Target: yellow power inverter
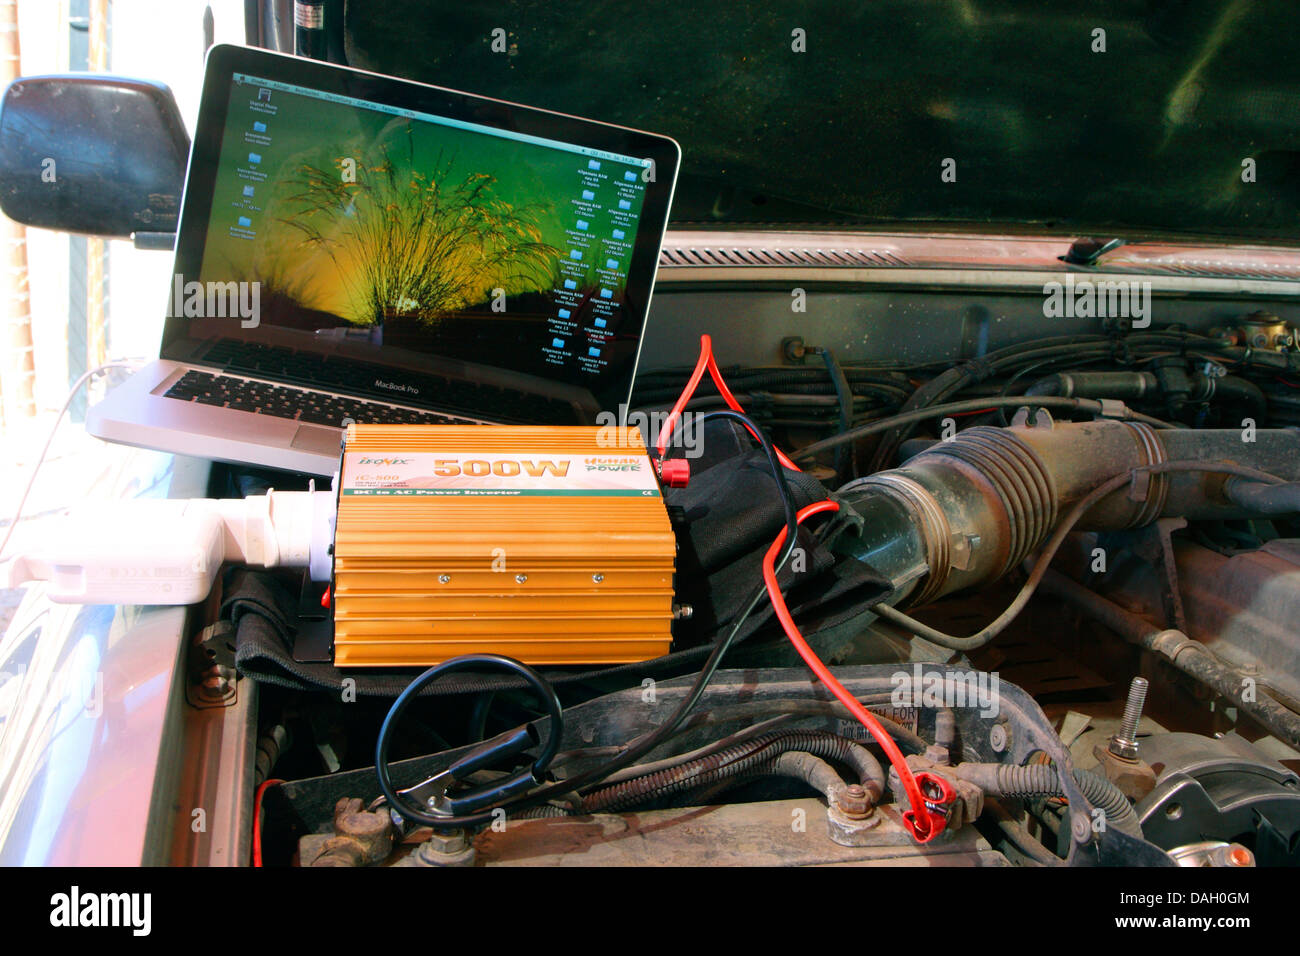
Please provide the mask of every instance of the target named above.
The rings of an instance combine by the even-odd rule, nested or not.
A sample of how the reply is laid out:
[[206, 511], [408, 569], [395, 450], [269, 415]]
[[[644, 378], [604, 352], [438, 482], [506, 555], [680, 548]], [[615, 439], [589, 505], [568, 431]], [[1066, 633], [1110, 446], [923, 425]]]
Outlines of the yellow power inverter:
[[654, 468], [637, 428], [400, 425], [352, 425], [347, 429], [341, 470], [334, 552], [335, 663], [341, 667], [434, 664], [465, 653], [496, 652], [533, 664], [608, 664], [640, 661], [667, 653], [671, 640], [675, 540]]

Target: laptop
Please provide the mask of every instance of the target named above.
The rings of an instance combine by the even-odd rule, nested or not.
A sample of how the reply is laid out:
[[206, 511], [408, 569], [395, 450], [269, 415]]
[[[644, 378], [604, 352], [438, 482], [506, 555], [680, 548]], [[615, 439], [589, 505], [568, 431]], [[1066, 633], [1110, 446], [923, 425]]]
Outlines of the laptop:
[[678, 144], [666, 137], [305, 59], [223, 44], [210, 49], [182, 204], [169, 306], [159, 357], [111, 392], [87, 414], [87, 430], [102, 439], [212, 459], [329, 476], [337, 470], [341, 432], [350, 422], [590, 425], [629, 402], [680, 156]]

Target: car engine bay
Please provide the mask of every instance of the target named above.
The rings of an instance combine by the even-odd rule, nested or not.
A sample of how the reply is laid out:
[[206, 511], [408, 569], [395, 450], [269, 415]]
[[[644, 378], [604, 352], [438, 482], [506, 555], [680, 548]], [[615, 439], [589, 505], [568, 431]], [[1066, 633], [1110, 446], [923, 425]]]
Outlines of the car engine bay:
[[[845, 308], [800, 318], [801, 337], [782, 337], [779, 363], [724, 364], [771, 354], [772, 342], [744, 342], [744, 320], [732, 318], [703, 340], [693, 395], [681, 393], [693, 370], [682, 364], [642, 370], [626, 422], [688, 461], [690, 479], [663, 483], [678, 546], [672, 653], [638, 665], [528, 669], [472, 660], [433, 668], [418, 679], [320, 671], [295, 678], [249, 653], [246, 631], [270, 621], [291, 633], [296, 592], [269, 573], [235, 569], [225, 583], [223, 620], [204, 631], [202, 675], [224, 674], [227, 695], [257, 679], [254, 862], [269, 866], [826, 864], [1225, 866], [1295, 865], [1300, 844], [1300, 670], [1292, 624], [1299, 586], [1300, 439], [1293, 329], [1273, 312], [1184, 297], [1165, 309], [1198, 317], [1188, 322], [1077, 321], [1060, 335], [1042, 336], [1041, 298], [1020, 296], [1007, 342], [989, 348], [989, 308], [972, 306], [951, 331], [882, 346], [894, 352], [964, 357], [874, 360], [816, 343], [844, 338]], [[717, 291], [688, 276], [669, 284], [658, 305], [680, 351], [678, 311]], [[785, 291], [733, 287], [731, 316], [779, 302]], [[248, 494], [269, 476], [226, 475]], [[677, 433], [669, 411], [677, 399], [688, 424]]]

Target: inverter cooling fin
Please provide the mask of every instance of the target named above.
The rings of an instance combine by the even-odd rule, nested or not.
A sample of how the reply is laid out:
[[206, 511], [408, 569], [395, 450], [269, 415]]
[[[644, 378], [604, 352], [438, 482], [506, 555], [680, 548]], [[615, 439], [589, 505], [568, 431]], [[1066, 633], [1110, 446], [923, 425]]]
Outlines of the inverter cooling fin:
[[340, 482], [334, 554], [335, 662], [340, 667], [434, 664], [465, 653], [495, 652], [538, 665], [626, 663], [661, 656], [670, 649], [675, 539], [655, 473], [640, 434], [635, 428], [402, 425], [350, 425], [347, 431]]

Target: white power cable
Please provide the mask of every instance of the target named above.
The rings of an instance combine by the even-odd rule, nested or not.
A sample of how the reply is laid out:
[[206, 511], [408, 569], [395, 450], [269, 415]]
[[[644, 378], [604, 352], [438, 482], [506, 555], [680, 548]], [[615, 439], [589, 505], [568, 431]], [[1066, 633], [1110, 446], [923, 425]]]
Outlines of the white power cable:
[[89, 370], [81, 375], [71, 387], [66, 399], [50, 429], [46, 442], [35, 464], [7, 531], [0, 543], [0, 563], [11, 559], [2, 557], [19, 523], [28, 498], [33, 488], [37, 474], [47, 455], [63, 418], [82, 386], [96, 375], [113, 368], [124, 368], [137, 369], [143, 366], [144, 360], [126, 360], [110, 361]]

